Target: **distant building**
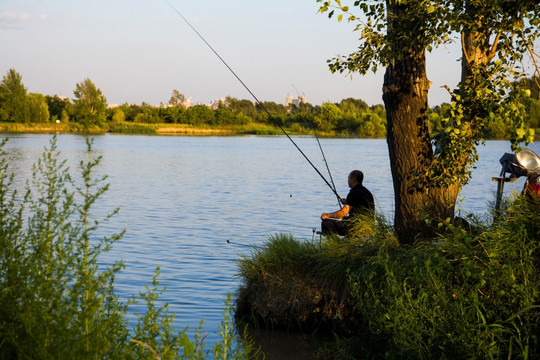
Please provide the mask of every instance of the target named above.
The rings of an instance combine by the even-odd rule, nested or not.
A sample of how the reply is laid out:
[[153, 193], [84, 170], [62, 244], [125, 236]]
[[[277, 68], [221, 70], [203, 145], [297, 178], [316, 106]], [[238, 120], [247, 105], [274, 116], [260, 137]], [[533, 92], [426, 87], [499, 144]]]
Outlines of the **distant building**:
[[285, 100], [285, 105], [287, 106], [291, 105], [298, 106], [301, 104], [299, 103], [307, 103], [307, 101], [305, 95], [299, 96], [296, 98], [293, 97], [289, 95], [288, 94]]
[[227, 105], [226, 102], [226, 98], [218, 98], [220, 99], [212, 100], [211, 102], [208, 106], [212, 109], [214, 110], [218, 109], [220, 105]]
[[187, 98], [186, 97], [184, 101], [180, 103], [180, 105], [187, 109], [188, 108], [194, 105], [193, 101], [191, 96]]

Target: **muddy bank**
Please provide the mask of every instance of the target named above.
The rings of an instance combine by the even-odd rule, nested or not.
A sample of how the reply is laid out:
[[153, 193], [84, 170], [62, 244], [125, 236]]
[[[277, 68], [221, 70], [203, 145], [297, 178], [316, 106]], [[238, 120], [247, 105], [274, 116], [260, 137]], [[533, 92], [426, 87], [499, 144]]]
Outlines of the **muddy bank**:
[[335, 332], [341, 335], [350, 335], [354, 332], [358, 315], [347, 301], [346, 293], [322, 286], [317, 279], [303, 278], [297, 275], [287, 279], [280, 279], [280, 281], [267, 281], [270, 279], [262, 279], [248, 283], [240, 289], [235, 315], [238, 320], [253, 322], [263, 327], [273, 329], [299, 331], [311, 334], [315, 333], [326, 334], [330, 332]]

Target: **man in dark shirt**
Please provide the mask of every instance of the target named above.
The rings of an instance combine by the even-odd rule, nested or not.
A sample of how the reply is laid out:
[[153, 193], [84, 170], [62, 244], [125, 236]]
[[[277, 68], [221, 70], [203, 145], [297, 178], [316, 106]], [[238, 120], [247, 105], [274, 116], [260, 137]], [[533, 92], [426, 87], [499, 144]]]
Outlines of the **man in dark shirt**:
[[356, 215], [368, 212], [374, 213], [374, 199], [372, 193], [362, 185], [363, 181], [363, 173], [359, 170], [353, 170], [348, 177], [348, 184], [351, 189], [346, 199], [341, 199], [341, 203], [345, 206], [340, 210], [332, 213], [323, 213], [321, 216], [322, 223], [321, 228], [323, 234], [335, 233], [339, 235], [346, 235], [350, 225], [349, 220]]

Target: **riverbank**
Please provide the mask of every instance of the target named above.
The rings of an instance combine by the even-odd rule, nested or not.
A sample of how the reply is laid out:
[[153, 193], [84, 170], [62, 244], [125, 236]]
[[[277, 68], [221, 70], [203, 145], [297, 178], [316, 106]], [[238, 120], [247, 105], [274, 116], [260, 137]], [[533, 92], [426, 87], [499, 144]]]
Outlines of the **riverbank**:
[[300, 330], [307, 333], [330, 332], [343, 336], [339, 341], [328, 345], [319, 351], [319, 358], [390, 358], [537, 358], [540, 342], [536, 334], [540, 331], [540, 249], [537, 236], [539, 229], [537, 215], [540, 209], [519, 198], [507, 208], [496, 223], [459, 227], [443, 221], [438, 228], [449, 230], [430, 242], [407, 247], [399, 247], [384, 220], [359, 228], [360, 232], [348, 238], [329, 237], [317, 242], [300, 241], [286, 235], [272, 236], [268, 242], [240, 262], [241, 284], [235, 316], [242, 321], [253, 321], [263, 327]]
[[[226, 136], [251, 134], [256, 135], [280, 135], [284, 133], [279, 128], [264, 124], [237, 126], [201, 126], [199, 127], [186, 124], [154, 124], [123, 122], [109, 123], [102, 126], [92, 125], [86, 127], [78, 123], [31, 123], [27, 124], [3, 122], [0, 125], [0, 132], [7, 133], [22, 133], [65, 134], [71, 133], [76, 134], [103, 134], [107, 133], [133, 135], [141, 134], [148, 135], [164, 135], [169, 136], [173, 135], [192, 136]], [[294, 134], [308, 134], [308, 131], [298, 131]]]
[[[195, 126], [187, 124], [177, 124], [159, 123], [155, 124], [124, 122], [113, 122], [100, 126], [95, 125], [87, 126], [77, 123], [66, 122], [60, 123], [28, 123], [28, 124], [5, 122], [0, 122], [0, 133], [32, 133], [55, 134], [95, 134], [95, 135], [108, 133], [115, 134], [138, 135], [191, 136], [223, 136], [246, 135], [283, 135], [283, 131], [276, 126], [261, 124], [209, 126]], [[300, 126], [292, 128], [283, 128], [289, 135], [313, 135], [313, 130], [304, 128]], [[334, 132], [317, 132], [317, 136], [326, 137], [341, 136]], [[535, 141], [540, 141], [540, 127], [535, 130]]]

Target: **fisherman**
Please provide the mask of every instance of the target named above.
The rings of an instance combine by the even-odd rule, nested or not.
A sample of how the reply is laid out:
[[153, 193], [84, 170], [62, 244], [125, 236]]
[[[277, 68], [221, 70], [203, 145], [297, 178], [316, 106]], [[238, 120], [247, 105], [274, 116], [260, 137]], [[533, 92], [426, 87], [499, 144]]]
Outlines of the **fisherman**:
[[321, 218], [322, 222], [321, 226], [322, 234], [328, 234], [333, 233], [344, 236], [348, 233], [350, 226], [350, 219], [359, 214], [367, 213], [369, 212], [374, 213], [374, 199], [372, 193], [362, 184], [364, 176], [360, 170], [352, 170], [348, 177], [348, 184], [351, 190], [345, 199], [339, 199], [344, 206], [341, 210], [331, 213], [322, 213]]

